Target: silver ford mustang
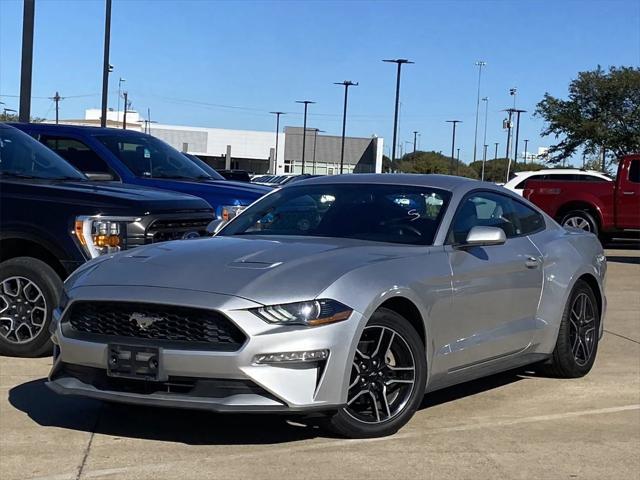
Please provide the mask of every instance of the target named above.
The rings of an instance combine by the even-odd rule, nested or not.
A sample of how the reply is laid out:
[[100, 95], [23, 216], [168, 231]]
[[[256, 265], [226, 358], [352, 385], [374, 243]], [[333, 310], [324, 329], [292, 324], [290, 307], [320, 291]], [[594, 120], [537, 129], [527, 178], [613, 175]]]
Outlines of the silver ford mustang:
[[592, 368], [603, 329], [606, 261], [600, 243], [592, 234], [564, 229], [530, 203], [500, 187], [461, 178], [432, 175], [343, 175], [302, 181], [269, 193], [219, 230], [216, 237], [152, 245], [98, 259], [83, 266], [66, 281], [62, 303], [54, 318], [55, 361], [48, 384], [55, 392], [126, 403], [223, 411], [260, 412], [266, 411], [297, 412], [322, 416], [330, 428], [347, 437], [369, 437], [393, 434], [412, 417], [426, 392], [535, 362], [556, 377], [582, 377]]

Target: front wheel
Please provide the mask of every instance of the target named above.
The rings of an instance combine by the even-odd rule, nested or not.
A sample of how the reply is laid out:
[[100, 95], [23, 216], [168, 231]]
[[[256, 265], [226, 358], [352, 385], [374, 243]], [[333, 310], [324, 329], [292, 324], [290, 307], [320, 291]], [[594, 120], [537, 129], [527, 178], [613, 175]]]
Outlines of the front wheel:
[[338, 434], [351, 438], [362, 438], [386, 436], [394, 433], [410, 420], [417, 409], [423, 397], [426, 383], [426, 363], [425, 348], [417, 332], [406, 319], [393, 311], [381, 307], [372, 317], [365, 328], [359, 341], [352, 364], [346, 406], [329, 419], [329, 427]]
[[18, 257], [0, 263], [0, 354], [23, 357], [36, 357], [52, 351], [49, 329], [53, 309], [57, 305], [62, 287], [62, 282], [54, 270], [47, 264], [37, 259], [29, 257]]

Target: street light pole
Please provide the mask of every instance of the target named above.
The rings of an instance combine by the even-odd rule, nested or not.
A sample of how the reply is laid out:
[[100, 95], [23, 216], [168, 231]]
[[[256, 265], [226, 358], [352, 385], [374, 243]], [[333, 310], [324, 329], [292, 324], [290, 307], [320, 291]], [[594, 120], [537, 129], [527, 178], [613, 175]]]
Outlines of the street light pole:
[[[516, 116], [516, 130], [514, 148], [514, 169], [516, 168], [517, 164], [518, 145], [519, 137], [520, 113], [521, 114], [527, 112], [524, 110], [517, 109], [515, 110]], [[508, 182], [508, 177], [507, 180]]]
[[124, 108], [123, 121], [122, 126], [123, 130], [126, 130], [126, 125], [128, 101], [128, 93], [126, 90], [124, 93], [123, 91], [124, 99]]
[[485, 167], [487, 156], [487, 151], [488, 145], [485, 143], [483, 146], [483, 156], [482, 169], [482, 173], [481, 180], [484, 181], [485, 171]]
[[456, 175], [459, 176], [460, 155], [460, 148], [457, 148], [456, 168]]
[[483, 97], [482, 100], [485, 104], [485, 112], [484, 131], [483, 140], [484, 150], [482, 167], [482, 171], [481, 180], [484, 180], [485, 167], [486, 159], [486, 146], [487, 148], [486, 139], [487, 135], [488, 115], [488, 111], [489, 97]]
[[528, 148], [528, 144], [529, 140], [527, 139], [525, 139], [524, 142], [524, 165], [526, 165], [527, 156]]
[[498, 150], [499, 142], [495, 142], [494, 145], [495, 145], [495, 149], [494, 160], [497, 160], [498, 156]]
[[302, 153], [302, 158], [301, 156], [302, 164], [302, 168], [301, 173], [304, 174], [305, 166], [305, 157], [306, 135], [307, 116], [308, 104], [314, 104], [315, 102], [307, 100], [302, 101], [295, 101], [298, 103], [304, 104], [304, 117], [303, 130]]
[[476, 114], [475, 121], [474, 143], [473, 156], [473, 162], [476, 162], [477, 142], [478, 120], [479, 116], [480, 100], [480, 93], [481, 79], [482, 67], [486, 66], [486, 62], [482, 61], [478, 61], [474, 63], [478, 68], [478, 73], [477, 96]]
[[454, 155], [455, 149], [455, 145], [456, 127], [457, 123], [461, 123], [461, 121], [459, 120], [449, 120], [445, 121], [448, 123], [452, 123], [453, 128], [452, 131], [452, 143], [451, 154], [450, 175], [454, 174], [453, 173], [453, 166], [455, 159]]
[[276, 131], [275, 156], [273, 168], [273, 172], [274, 176], [277, 172], [278, 149], [279, 137], [279, 124], [280, 116], [284, 114], [285, 114], [285, 112], [277, 111], [273, 111], [269, 113], [276, 115]]
[[413, 153], [417, 152], [416, 151], [417, 140], [417, 136], [419, 132], [417, 131], [413, 131], [414, 136], [413, 145]]
[[[117, 115], [119, 115], [120, 110], [120, 103], [121, 91], [121, 87], [122, 83], [126, 81], [126, 80], [120, 77], [118, 83], [118, 89], [117, 108]], [[125, 104], [125, 108], [126, 110], [126, 106]]]
[[406, 59], [387, 59], [382, 62], [393, 63], [397, 63], [397, 73], [396, 86], [395, 103], [394, 120], [393, 133], [392, 156], [391, 158], [392, 166], [395, 161], [396, 156], [397, 132], [398, 121], [400, 88], [401, 68], [402, 64], [411, 64], [415, 63]]
[[104, 44], [103, 67], [102, 101], [101, 108], [101, 126], [106, 128], [107, 120], [108, 83], [110, 68], [109, 60], [110, 40], [111, 18], [111, 12], [112, 0], [106, 0], [105, 15], [105, 31]]
[[[343, 172], [344, 156], [345, 143], [346, 123], [347, 108], [348, 94], [348, 88], [351, 86], [358, 86], [358, 82], [354, 82], [347, 80], [341, 82], [333, 82], [337, 85], [342, 85], [345, 87], [344, 96], [343, 122], [342, 127], [341, 155], [340, 160], [340, 174], [344, 173]], [[315, 169], [315, 161], [314, 163], [314, 171]]]
[[34, 29], [35, 5], [35, 0], [24, 0], [23, 9], [23, 24], [22, 41], [21, 64], [20, 96], [19, 101], [19, 110], [18, 114], [19, 122], [26, 123], [30, 121], [31, 94], [32, 82], [33, 49]]
[[315, 128], [314, 131], [315, 131], [314, 142], [313, 152], [312, 167], [312, 174], [316, 175], [315, 174], [316, 168], [316, 149], [317, 139], [318, 133], [323, 132], [325, 131]]

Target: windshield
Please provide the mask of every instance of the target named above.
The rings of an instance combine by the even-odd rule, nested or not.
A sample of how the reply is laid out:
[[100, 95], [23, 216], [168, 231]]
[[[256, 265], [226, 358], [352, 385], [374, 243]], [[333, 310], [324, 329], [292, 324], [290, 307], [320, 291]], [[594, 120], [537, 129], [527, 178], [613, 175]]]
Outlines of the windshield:
[[212, 179], [212, 177], [183, 154], [167, 144], [156, 138], [142, 135], [138, 136], [112, 134], [114, 135], [99, 135], [95, 137], [115, 155], [138, 177], [185, 179], [195, 180], [200, 179]]
[[246, 210], [220, 232], [221, 236], [242, 235], [287, 235], [350, 238], [373, 241], [420, 245], [431, 245], [450, 196], [448, 192], [428, 187], [361, 184], [329, 184], [287, 187], [265, 197]]
[[191, 154], [184, 154], [198, 166], [207, 173], [215, 180], [225, 180], [225, 178], [221, 175], [212, 167], [195, 155]]
[[48, 179], [68, 179], [85, 181], [87, 178], [55, 153], [38, 142], [25, 133], [9, 126], [0, 126], [0, 175], [4, 177]]

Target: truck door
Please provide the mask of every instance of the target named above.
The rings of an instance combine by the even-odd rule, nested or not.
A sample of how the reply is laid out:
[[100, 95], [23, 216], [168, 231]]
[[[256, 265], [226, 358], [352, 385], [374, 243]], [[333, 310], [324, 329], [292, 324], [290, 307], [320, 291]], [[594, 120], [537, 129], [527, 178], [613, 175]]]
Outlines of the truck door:
[[617, 225], [619, 228], [632, 229], [640, 229], [640, 156], [633, 156], [622, 160], [618, 176], [617, 217]]

